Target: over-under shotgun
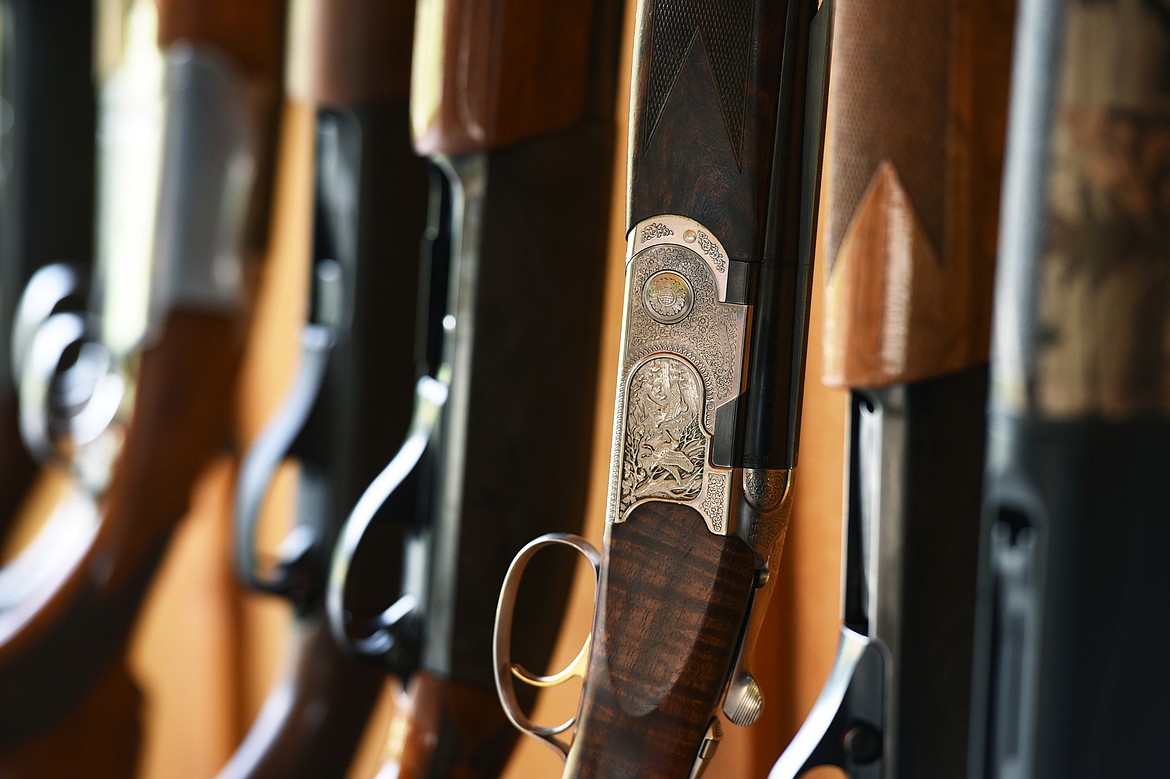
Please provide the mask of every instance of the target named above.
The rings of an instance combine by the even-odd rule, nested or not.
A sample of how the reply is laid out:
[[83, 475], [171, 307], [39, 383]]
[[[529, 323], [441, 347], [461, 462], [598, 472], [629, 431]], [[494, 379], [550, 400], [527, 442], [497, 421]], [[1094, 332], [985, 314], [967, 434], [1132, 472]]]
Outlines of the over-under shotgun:
[[[267, 232], [263, 192], [271, 147], [282, 26], [279, 2], [169, 0], [160, 5], [157, 39], [166, 52], [164, 116], [157, 187], [134, 176], [152, 167], [149, 125], [150, 110], [129, 116], [116, 104], [103, 114], [103, 152], [96, 301], [102, 299], [100, 334], [87, 329], [87, 319], [69, 313], [47, 319], [30, 344], [28, 360], [49, 394], [61, 376], [52, 369], [66, 365], [51, 347], [79, 348], [76, 363], [91, 366], [96, 391], [77, 418], [44, 424], [76, 473], [76, 493], [63, 501], [38, 538], [1, 574], [6, 577], [0, 614], [0, 755], [52, 727], [108, 667], [122, 665], [127, 636], [171, 532], [186, 510], [189, 491], [208, 457], [224, 443], [230, 427], [234, 380], [246, 317], [244, 280], [249, 262], [260, 255]], [[127, 338], [125, 293], [144, 280], [150, 288], [149, 301], [131, 301], [145, 309], [145, 331]], [[139, 2], [129, 6], [131, 33], [149, 32], [152, 9]], [[106, 87], [133, 88], [143, 74], [125, 80], [111, 74]], [[141, 249], [142, 264], [127, 271], [116, 266]], [[134, 391], [119, 398], [118, 388], [131, 381]], [[126, 416], [116, 408], [133, 403]]]
[[[298, 33], [290, 43], [295, 65], [290, 68], [290, 93], [316, 105], [315, 171], [310, 294], [299, 372], [282, 406], [244, 459], [237, 492], [236, 553], [239, 576], [252, 588], [286, 597], [295, 609], [292, 670], [274, 691], [221, 777], [317, 777], [345, 775], [385, 680], [384, 671], [346, 656], [331, 636], [324, 609], [329, 560], [343, 521], [365, 488], [390, 458], [408, 426], [416, 374], [414, 355], [419, 244], [427, 224], [427, 164], [413, 152], [409, 135], [408, 92], [414, 0], [314, 0], [293, 11]], [[258, 513], [277, 465], [287, 457], [299, 464], [296, 521], [275, 562], [263, 567], [254, 543]], [[396, 566], [383, 564], [362, 587], [365, 600], [392, 597], [400, 575]], [[402, 524], [382, 523], [381, 529], [396, 534], [383, 542], [401, 544]], [[296, 64], [307, 68], [304, 85], [293, 83]]]
[[1170, 682], [1168, 604], [1170, 600], [1170, 490], [1170, 386], [1166, 345], [1170, 322], [1170, 8], [1148, 0], [1019, 0], [996, 290], [985, 504], [983, 519], [970, 777], [1055, 779], [1162, 775]]
[[[613, 114], [621, 8], [617, 0], [422, 1], [417, 8], [411, 87], [411, 115], [415, 149], [435, 164], [423, 334], [426, 374], [419, 382], [411, 435], [351, 514], [336, 557], [330, 607], [338, 634], [359, 651], [380, 656], [387, 667], [409, 681], [409, 697], [400, 709], [386, 750], [388, 776], [495, 776], [501, 771], [518, 736], [495, 703], [490, 643], [496, 591], [514, 554], [535, 534], [554, 527], [581, 527], [590, 450], [614, 131]], [[373, 513], [386, 497], [401, 502], [409, 498], [402, 596], [391, 608], [358, 609], [345, 578], [364, 531], [378, 527]], [[571, 567], [551, 573], [524, 624], [527, 655], [535, 665], [546, 662], [557, 634]], [[379, 613], [380, 629], [363, 638], [362, 616]]]
[[566, 777], [688, 777], [704, 770], [720, 737], [722, 717], [742, 726], [754, 722], [764, 702], [749, 668], [756, 630], [766, 608], [769, 573], [777, 566], [790, 508], [797, 447], [823, 118], [826, 35], [830, 9], [808, 0], [781, 3], [752, 0], [645, 0], [639, 3], [629, 142], [626, 290], [605, 540], [582, 697], [571, 746], [557, 738], [555, 730], [534, 728], [516, 705], [515, 676], [531, 678], [508, 657], [514, 584], [536, 542], [515, 563], [501, 598], [497, 642], [497, 682], [510, 718], [566, 756]]
[[976, 558], [980, 510], [988, 347], [1014, 0], [968, 4], [937, 0], [883, 2], [837, 0], [827, 148], [828, 256], [823, 379], [827, 385], [850, 388], [843, 622], [836, 665], [806, 722], [770, 775], [790, 779], [818, 765], [838, 765], [849, 777], [879, 779], [960, 777], [965, 769]]

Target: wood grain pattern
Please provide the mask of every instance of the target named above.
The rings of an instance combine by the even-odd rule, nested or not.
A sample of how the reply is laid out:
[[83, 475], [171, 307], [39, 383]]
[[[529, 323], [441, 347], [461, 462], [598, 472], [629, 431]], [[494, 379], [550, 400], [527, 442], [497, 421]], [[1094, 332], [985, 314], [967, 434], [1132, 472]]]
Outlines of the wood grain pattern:
[[1014, 0], [979, 3], [951, 3], [935, 0], [889, 3], [844, 0], [837, 5], [829, 111], [829, 248], [824, 381], [832, 385], [876, 387], [945, 375], [987, 361], [1011, 42]]
[[[149, 582], [174, 527], [187, 509], [189, 492], [207, 459], [225, 442], [231, 419], [235, 371], [241, 354], [241, 330], [238, 319], [178, 308], [168, 316], [157, 343], [142, 356], [134, 412], [102, 513], [102, 524], [90, 545], [70, 569], [61, 573], [51, 594], [40, 596], [33, 609], [22, 605], [0, 613], [0, 682], [6, 704], [0, 707], [0, 752], [56, 721], [87, 689], [123, 647]], [[43, 695], [45, 689], [55, 689], [56, 695]]]
[[494, 691], [441, 678], [421, 670], [412, 677], [408, 695], [391, 725], [383, 774], [401, 779], [424, 779], [428, 777], [446, 777], [450, 779], [478, 779], [497, 776], [502, 770], [520, 734], [505, 717]]
[[159, 44], [163, 49], [181, 40], [214, 47], [245, 70], [268, 75], [277, 74], [281, 71], [283, 55], [285, 0], [158, 0]]
[[344, 655], [334, 641], [325, 620], [321, 619], [303, 628], [304, 634], [295, 656], [293, 673], [268, 699], [258, 719], [228, 765], [219, 774], [220, 779], [234, 779], [238, 777], [282, 779], [313, 779], [337, 774], [347, 767], [361, 739], [366, 719], [372, 711], [381, 691], [385, 675], [373, 665], [363, 665]]
[[627, 229], [646, 218], [665, 213], [685, 215], [702, 223], [722, 242], [732, 260], [751, 261], [761, 260], [765, 223], [765, 206], [774, 146], [783, 21], [782, 4], [757, 0], [643, 0], [639, 6], [639, 23], [631, 88], [630, 156]]
[[411, 91], [411, 110], [416, 150], [421, 154], [460, 154], [504, 146], [533, 136], [570, 128], [588, 114], [592, 59], [615, 56], [612, 52], [592, 50], [595, 29], [604, 28], [608, 3], [580, 0], [551, 3], [540, 0], [422, 0], [418, 5]]
[[306, 100], [322, 107], [351, 106], [405, 97], [409, 87], [415, 4], [413, 0], [323, 0], [308, 4], [307, 18], [301, 22], [307, 27], [307, 53], [298, 53], [297, 60], [307, 62], [310, 73]]
[[687, 777], [706, 730], [721, 698], [753, 581], [754, 555], [741, 538], [710, 535], [699, 513], [684, 505], [653, 502], [636, 507], [625, 523], [611, 525], [604, 556], [591, 653], [576, 732], [565, 775], [575, 777]]

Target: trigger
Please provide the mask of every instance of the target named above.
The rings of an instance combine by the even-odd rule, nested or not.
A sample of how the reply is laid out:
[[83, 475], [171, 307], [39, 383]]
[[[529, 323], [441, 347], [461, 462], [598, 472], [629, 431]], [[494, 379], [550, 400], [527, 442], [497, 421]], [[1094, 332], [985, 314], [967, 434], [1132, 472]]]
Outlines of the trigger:
[[560, 684], [575, 676], [584, 678], [585, 667], [588, 657], [591, 641], [591, 634], [586, 639], [581, 649], [573, 661], [561, 671], [547, 676], [535, 675], [528, 671], [519, 663], [511, 664], [511, 672], [513, 676], [530, 685], [539, 688], [549, 688]]

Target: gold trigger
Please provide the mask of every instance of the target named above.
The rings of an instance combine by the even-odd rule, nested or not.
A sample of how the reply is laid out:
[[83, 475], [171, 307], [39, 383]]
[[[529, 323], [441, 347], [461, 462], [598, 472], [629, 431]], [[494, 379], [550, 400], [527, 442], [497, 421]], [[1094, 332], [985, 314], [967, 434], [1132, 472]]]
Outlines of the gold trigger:
[[585, 670], [592, 638], [591, 634], [586, 638], [582, 647], [574, 660], [564, 669], [554, 674], [543, 676], [535, 675], [528, 671], [520, 663], [510, 664], [510, 668], [512, 675], [531, 686], [539, 688], [549, 688], [560, 684], [575, 676], [583, 679], [585, 675]]
[[497, 607], [493, 646], [494, 673], [497, 691], [506, 716], [522, 732], [542, 742], [555, 751], [563, 760], [567, 759], [571, 743], [556, 737], [571, 728], [576, 723], [576, 716], [554, 727], [539, 726], [529, 720], [519, 703], [514, 686], [514, 679], [518, 679], [536, 688], [546, 688], [558, 685], [573, 676], [584, 677], [592, 636], [588, 636], [577, 656], [565, 669], [548, 676], [533, 675], [521, 665], [510, 661], [512, 620], [516, 594], [522, 574], [530, 558], [542, 548], [552, 545], [568, 546], [586, 558], [592, 567], [595, 590], [601, 567], [601, 555], [588, 541], [578, 536], [561, 533], [550, 533], [535, 539], [520, 550], [506, 573]]

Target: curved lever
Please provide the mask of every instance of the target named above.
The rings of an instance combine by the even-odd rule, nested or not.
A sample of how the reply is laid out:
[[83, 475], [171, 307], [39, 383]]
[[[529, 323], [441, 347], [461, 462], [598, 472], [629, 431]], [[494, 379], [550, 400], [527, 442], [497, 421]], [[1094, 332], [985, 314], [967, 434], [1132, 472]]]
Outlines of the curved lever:
[[589, 542], [579, 536], [563, 533], [550, 533], [537, 538], [521, 549], [512, 562], [505, 577], [497, 609], [494, 631], [493, 661], [496, 686], [500, 701], [508, 718], [516, 728], [548, 745], [565, 761], [571, 744], [556, 737], [576, 724], [576, 715], [558, 726], [544, 727], [535, 725], [523, 712], [516, 696], [513, 677], [537, 687], [550, 687], [561, 683], [574, 676], [584, 677], [592, 636], [588, 637], [575, 659], [562, 671], [546, 676], [536, 676], [510, 661], [511, 637], [515, 601], [522, 575], [532, 557], [544, 547], [555, 545], [568, 546], [586, 558], [592, 566], [596, 582], [600, 574], [601, 555]]
[[826, 683], [802, 726], [769, 773], [769, 779], [794, 779], [819, 766], [838, 766], [849, 776], [861, 779], [878, 779], [883, 776], [881, 723], [882, 717], [883, 660], [880, 649], [872, 640], [847, 627], [842, 627], [836, 659]]
[[20, 426], [21, 436], [32, 455], [40, 462], [51, 461], [61, 452], [75, 452], [77, 448], [96, 441], [113, 421], [125, 391], [125, 382], [113, 368], [113, 359], [104, 346], [92, 339], [91, 327], [84, 316], [76, 313], [56, 313], [44, 320], [28, 340], [20, 374]]
[[297, 560], [303, 558], [318, 539], [295, 538], [296, 548], [291, 558], [285, 558], [274, 573], [260, 574], [257, 570], [255, 543], [259, 512], [277, 469], [289, 452], [314, 407], [322, 385], [331, 352], [336, 340], [333, 330], [326, 325], [308, 324], [302, 333], [302, 358], [297, 375], [279, 410], [243, 458], [235, 500], [235, 542], [237, 575], [253, 590], [285, 595], [294, 587], [294, 567]]
[[55, 263], [38, 269], [29, 279], [21, 296], [14, 316], [11, 340], [11, 370], [18, 384], [36, 332], [53, 314], [62, 312], [61, 305], [66, 299], [79, 298], [84, 293], [82, 275], [75, 267], [65, 263]]
[[409, 430], [401, 447], [385, 468], [368, 486], [345, 521], [333, 550], [326, 595], [326, 608], [331, 632], [341, 647], [358, 656], [385, 658], [394, 665], [393, 652], [403, 650], [398, 639], [415, 622], [416, 598], [406, 593], [394, 604], [373, 620], [374, 634], [355, 638], [350, 628], [359, 628], [371, 622], [356, 620], [345, 604], [350, 564], [370, 524], [383, 504], [417, 468], [432, 439], [448, 394], [447, 382], [424, 375], [416, 384], [416, 398]]
[[20, 433], [25, 445], [36, 460], [46, 463], [63, 451], [73, 451], [96, 440], [109, 427], [115, 416], [125, 390], [124, 380], [113, 368], [113, 359], [106, 348], [94, 339], [92, 323], [80, 308], [83, 291], [82, 274], [69, 264], [58, 263], [40, 268], [31, 278], [21, 296], [14, 319], [11, 349], [12, 369], [20, 397]]

